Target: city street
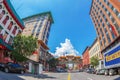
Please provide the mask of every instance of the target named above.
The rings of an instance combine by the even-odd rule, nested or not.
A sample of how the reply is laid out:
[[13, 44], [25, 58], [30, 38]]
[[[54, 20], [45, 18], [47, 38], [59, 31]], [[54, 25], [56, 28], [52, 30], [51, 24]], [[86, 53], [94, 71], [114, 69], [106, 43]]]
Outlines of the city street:
[[37, 75], [28, 74], [20, 75], [22, 74], [8, 73], [0, 72], [0, 80], [120, 80], [120, 79], [119, 75], [113, 76], [107, 76], [101, 75], [89, 74], [84, 72], [80, 72], [68, 73], [44, 73], [43, 75], [37, 76], [39, 75], [35, 76]]

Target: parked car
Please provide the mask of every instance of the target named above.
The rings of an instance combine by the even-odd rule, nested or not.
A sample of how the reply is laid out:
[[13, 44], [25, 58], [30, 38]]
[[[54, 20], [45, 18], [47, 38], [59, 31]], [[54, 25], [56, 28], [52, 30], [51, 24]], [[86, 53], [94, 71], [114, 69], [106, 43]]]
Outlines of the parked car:
[[4, 63], [0, 63], [0, 70], [3, 71], [4, 69], [5, 64]]
[[3, 68], [2, 66], [4, 72], [8, 73], [9, 72], [21, 73], [21, 74], [25, 73], [25, 68], [19, 64], [15, 63], [12, 63], [10, 62], [6, 64], [3, 64]]
[[79, 69], [79, 72], [83, 72], [84, 70], [83, 69]]
[[95, 72], [95, 69], [91, 68], [90, 70], [89, 68], [89, 73], [95, 74], [96, 70]]
[[100, 69], [96, 71], [96, 74], [99, 75], [104, 75], [105, 73], [105, 69]]
[[86, 72], [89, 70], [87, 69], [82, 70], [85, 72]]
[[91, 68], [89, 69], [87, 69], [87, 73], [90, 73], [95, 74], [95, 69]]
[[64, 69], [60, 68], [61, 69], [57, 69], [57, 72], [68, 72]]

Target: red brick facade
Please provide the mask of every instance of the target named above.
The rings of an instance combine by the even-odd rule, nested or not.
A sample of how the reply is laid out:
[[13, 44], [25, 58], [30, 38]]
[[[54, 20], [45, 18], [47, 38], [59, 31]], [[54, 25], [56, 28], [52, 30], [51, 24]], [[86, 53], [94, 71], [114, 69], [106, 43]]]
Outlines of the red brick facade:
[[88, 67], [90, 63], [89, 54], [89, 47], [87, 47], [83, 53], [82, 55], [83, 59], [83, 67], [86, 67], [84, 66]]

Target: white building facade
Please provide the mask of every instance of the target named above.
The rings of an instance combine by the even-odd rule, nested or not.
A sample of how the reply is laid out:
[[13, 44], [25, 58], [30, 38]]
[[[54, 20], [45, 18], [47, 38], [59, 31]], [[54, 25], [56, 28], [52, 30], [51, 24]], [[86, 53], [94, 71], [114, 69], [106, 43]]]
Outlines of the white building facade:
[[97, 69], [99, 69], [103, 68], [103, 59], [102, 61], [103, 58], [101, 52], [100, 45], [98, 40], [97, 37], [90, 48], [89, 53], [90, 60], [92, 57], [97, 57], [99, 60], [99, 66], [98, 64]]
[[[43, 66], [43, 70], [45, 70], [47, 65], [46, 61], [47, 63], [46, 54], [47, 54], [49, 49], [47, 45], [50, 32], [51, 25], [53, 22], [52, 16], [50, 12], [44, 12], [46, 13], [42, 13], [30, 16], [23, 19], [25, 25], [25, 29], [23, 31], [22, 35], [28, 36], [32, 36], [38, 39], [38, 43], [37, 54], [33, 54], [30, 58], [31, 60], [36, 61], [32, 63], [32, 66], [36, 66], [34, 68], [35, 72], [40, 73], [42, 72], [37, 72], [42, 70], [40, 70], [41, 68], [41, 63]], [[30, 70], [28, 71], [33, 71], [31, 70]]]

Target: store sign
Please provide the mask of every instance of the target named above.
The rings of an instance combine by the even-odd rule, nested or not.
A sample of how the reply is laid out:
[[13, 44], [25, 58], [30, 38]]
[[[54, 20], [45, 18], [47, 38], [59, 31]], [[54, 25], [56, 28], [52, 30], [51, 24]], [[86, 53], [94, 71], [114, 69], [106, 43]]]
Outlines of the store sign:
[[120, 45], [116, 47], [111, 49], [112, 50], [104, 54], [105, 59], [104, 60], [106, 68], [108, 66], [109, 66], [117, 64], [120, 64]]
[[119, 58], [120, 58], [120, 50], [111, 55], [107, 56], [106, 57], [106, 62]]

